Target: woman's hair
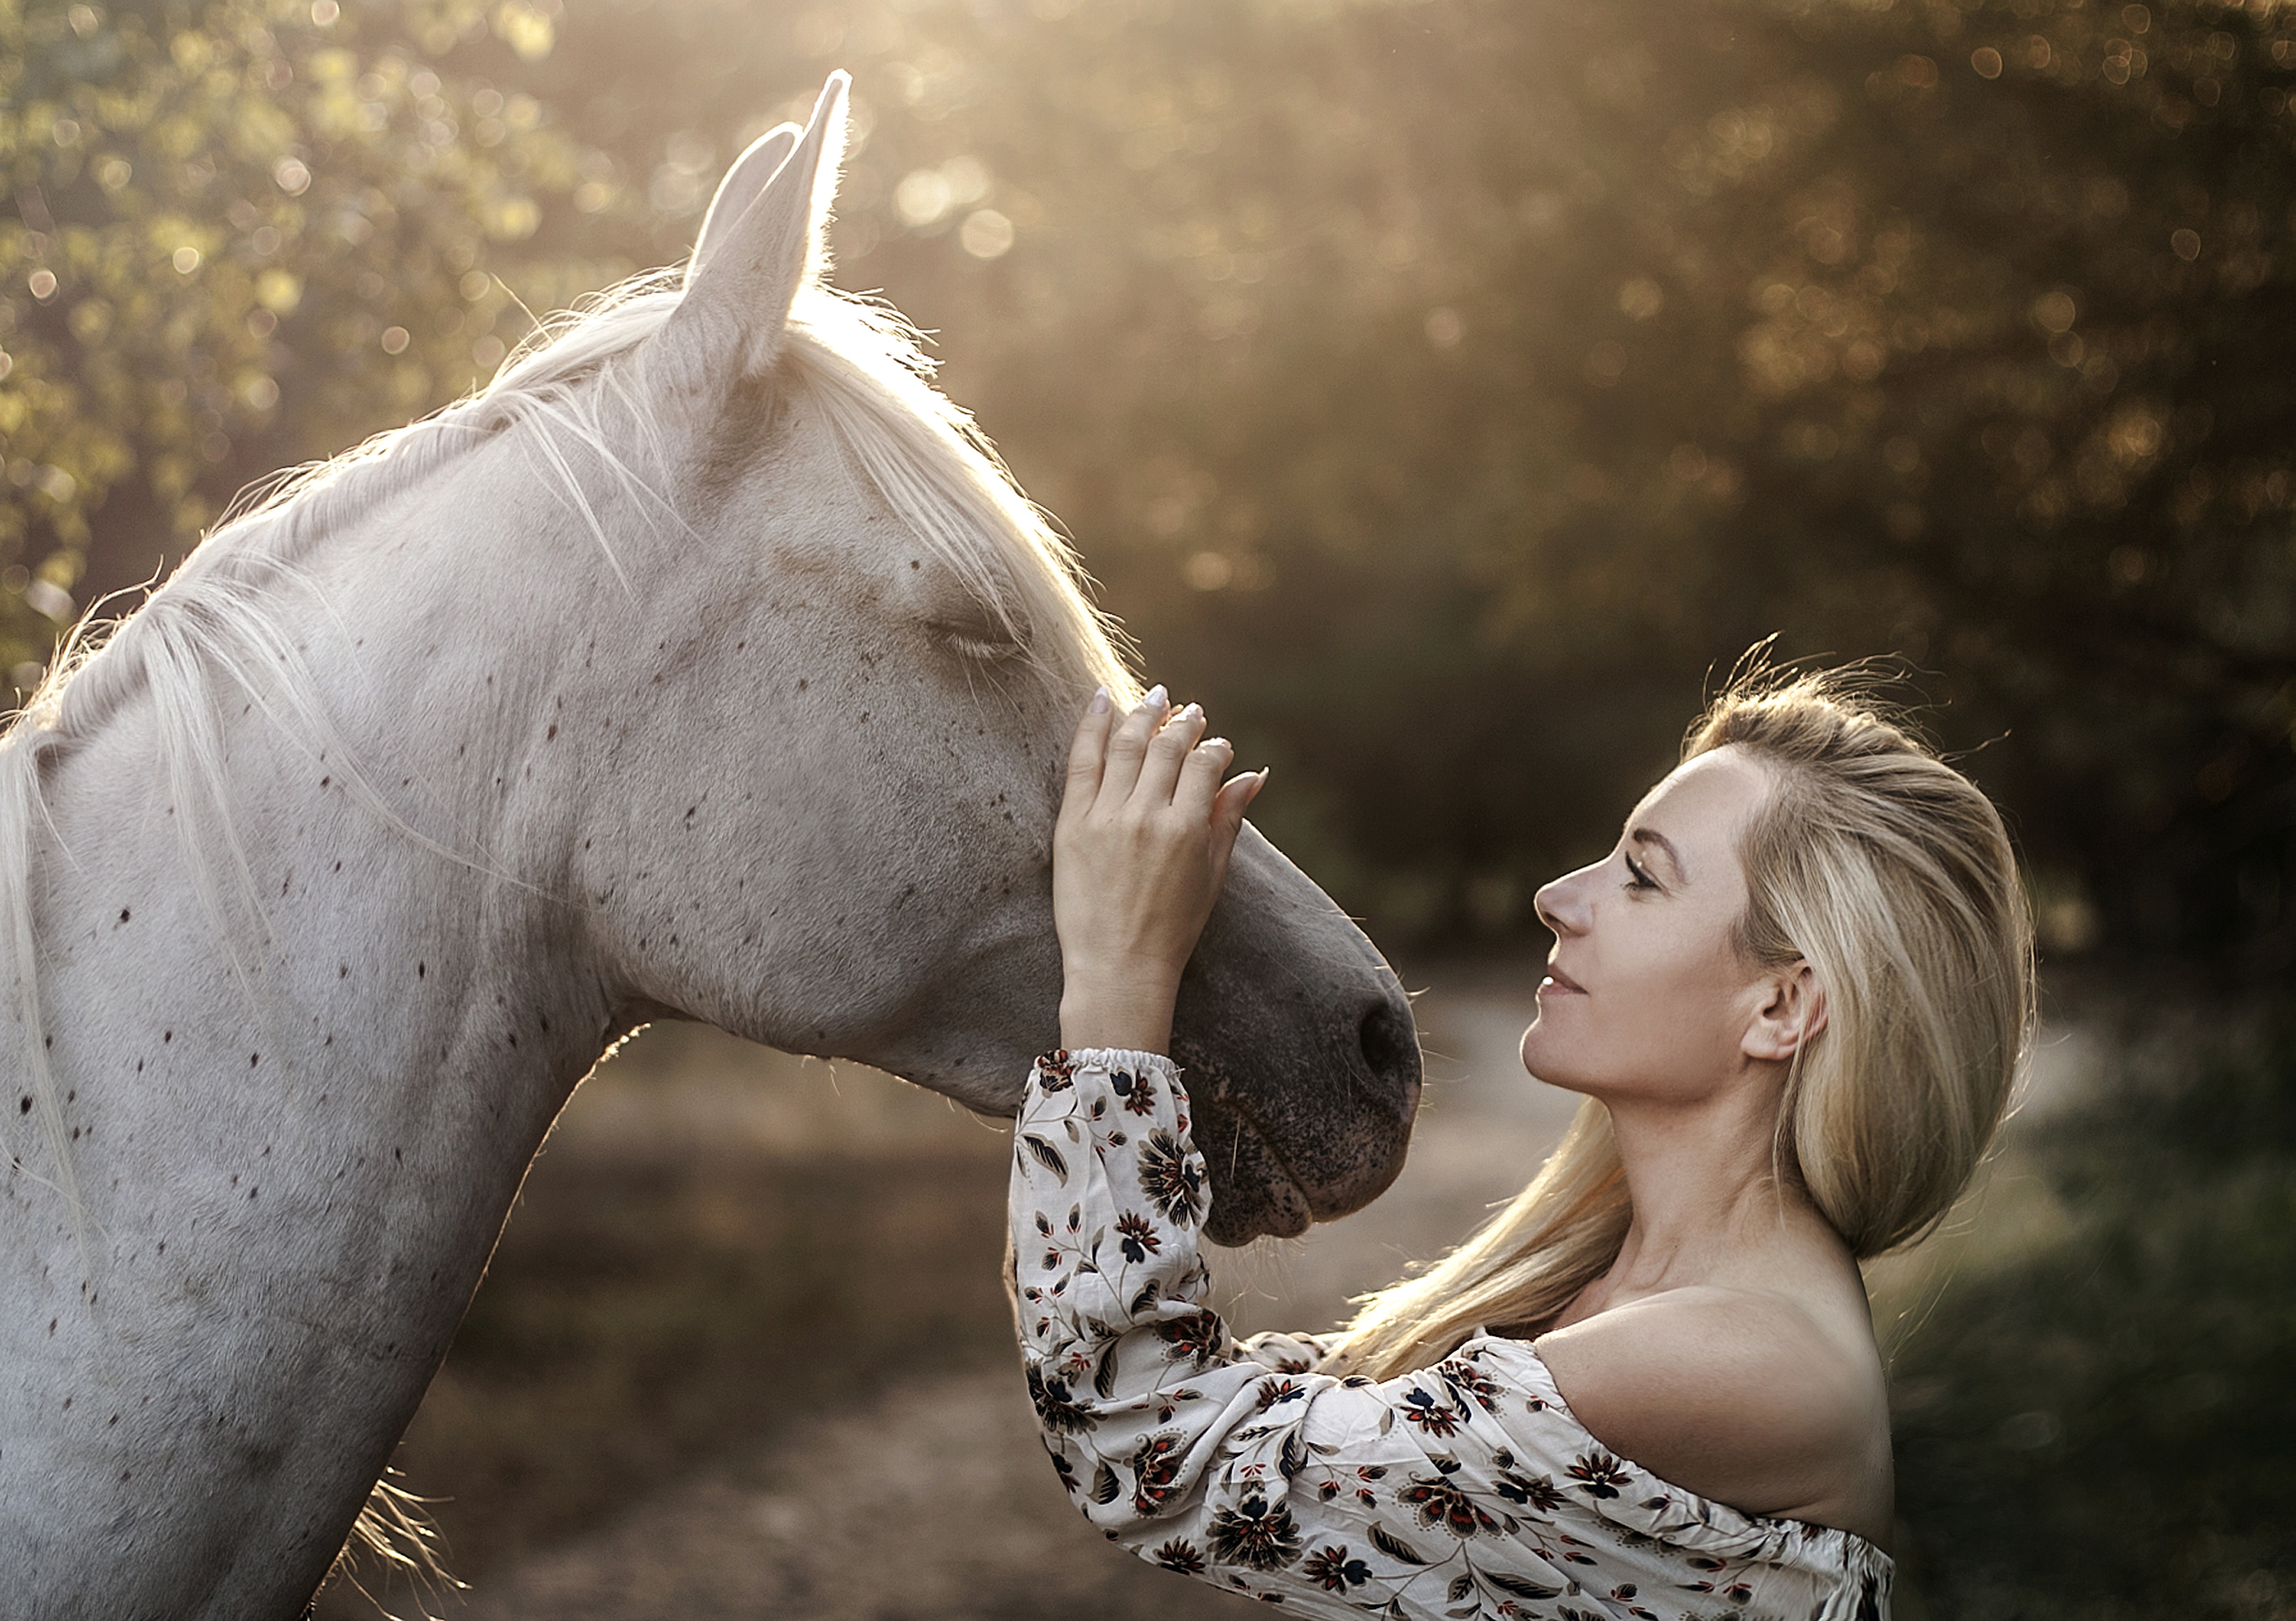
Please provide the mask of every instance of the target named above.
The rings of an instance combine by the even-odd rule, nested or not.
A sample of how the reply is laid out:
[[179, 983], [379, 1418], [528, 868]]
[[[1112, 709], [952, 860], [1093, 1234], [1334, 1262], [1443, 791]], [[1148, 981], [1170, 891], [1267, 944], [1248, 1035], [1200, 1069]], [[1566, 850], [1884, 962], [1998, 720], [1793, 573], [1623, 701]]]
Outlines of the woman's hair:
[[[1758, 665], [1740, 674], [1687, 733], [1684, 760], [1733, 745], [1766, 765], [1771, 786], [1740, 840], [1749, 899], [1734, 932], [1742, 956], [1764, 969], [1808, 962], [1825, 995], [1826, 1025], [1798, 1050], [1785, 1078], [1775, 1158], [1861, 1260], [1923, 1237], [1940, 1222], [1974, 1169], [2003, 1114], [2032, 1019], [2031, 927], [2011, 846], [1998, 813], [1980, 791], [1891, 720], [1852, 672], [1776, 673]], [[1632, 1211], [1607, 1109], [1590, 1098], [1529, 1187], [1431, 1270], [1366, 1298], [1326, 1365], [1386, 1377], [1427, 1364], [1481, 1328], [1535, 1332], [1617, 1258]]]

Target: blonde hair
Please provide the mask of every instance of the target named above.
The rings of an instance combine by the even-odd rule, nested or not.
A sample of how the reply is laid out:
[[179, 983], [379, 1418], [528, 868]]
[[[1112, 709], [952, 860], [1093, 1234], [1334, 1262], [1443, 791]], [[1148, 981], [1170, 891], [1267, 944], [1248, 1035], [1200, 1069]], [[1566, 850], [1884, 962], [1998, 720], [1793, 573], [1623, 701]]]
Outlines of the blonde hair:
[[[1766, 969], [1807, 961], [1826, 995], [1827, 1025], [1799, 1050], [1786, 1077], [1778, 1125], [1777, 1162], [1861, 1260], [1924, 1237], [1944, 1216], [1977, 1166], [2003, 1114], [2032, 1020], [2031, 929], [2012, 848], [1999, 814], [1981, 792], [1891, 719], [1851, 672], [1775, 673], [1757, 664], [1736, 677], [1686, 734], [1682, 758], [1737, 746], [1767, 766], [1773, 785], [1740, 841], [1750, 899], [1736, 931], [1742, 955]], [[1382, 1378], [1428, 1364], [1483, 1327], [1527, 1334], [1545, 1325], [1617, 1258], [1633, 1212], [1607, 1109], [1590, 1098], [1530, 1184], [1476, 1233], [1426, 1273], [1366, 1298], [1326, 1364]]]

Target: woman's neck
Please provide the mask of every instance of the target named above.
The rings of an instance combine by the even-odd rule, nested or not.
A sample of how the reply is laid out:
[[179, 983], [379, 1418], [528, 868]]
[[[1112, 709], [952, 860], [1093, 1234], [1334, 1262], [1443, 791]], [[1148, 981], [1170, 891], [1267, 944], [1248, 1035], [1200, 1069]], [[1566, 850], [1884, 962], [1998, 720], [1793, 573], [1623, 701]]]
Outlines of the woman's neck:
[[1778, 1176], [1775, 1143], [1782, 1077], [1750, 1069], [1697, 1103], [1606, 1098], [1634, 1213], [1617, 1259], [1562, 1315], [1564, 1323], [1676, 1288], [1749, 1281], [1768, 1269], [1761, 1263], [1816, 1217], [1804, 1193]]

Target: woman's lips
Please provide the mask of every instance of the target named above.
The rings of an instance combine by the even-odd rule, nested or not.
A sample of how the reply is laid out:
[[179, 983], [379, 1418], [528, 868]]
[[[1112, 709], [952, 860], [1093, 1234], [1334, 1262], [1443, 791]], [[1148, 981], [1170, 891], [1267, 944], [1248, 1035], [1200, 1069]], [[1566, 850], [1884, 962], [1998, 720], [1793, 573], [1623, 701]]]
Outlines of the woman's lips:
[[1584, 989], [1557, 968], [1550, 964], [1546, 970], [1546, 975], [1538, 988], [1538, 994], [1542, 996], [1551, 994], [1570, 994], [1585, 995]]

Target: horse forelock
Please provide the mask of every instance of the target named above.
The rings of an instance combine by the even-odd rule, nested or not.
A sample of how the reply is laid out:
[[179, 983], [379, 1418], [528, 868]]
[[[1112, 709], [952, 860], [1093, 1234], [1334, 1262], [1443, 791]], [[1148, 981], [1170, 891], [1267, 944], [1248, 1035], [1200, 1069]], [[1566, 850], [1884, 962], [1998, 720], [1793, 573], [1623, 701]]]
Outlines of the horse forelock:
[[893, 510], [1041, 666], [1054, 673], [1105, 685], [1121, 700], [1137, 695], [1120, 646], [1121, 632], [1090, 602], [1079, 560], [1044, 512], [1027, 498], [972, 416], [931, 385], [933, 365], [915, 330], [891, 307], [819, 286], [802, 291], [791, 313], [784, 357], [809, 383], [838, 436]]
[[[332, 459], [286, 470], [249, 486], [152, 604], [240, 621], [299, 574], [296, 561], [340, 522], [407, 491], [484, 443], [514, 433], [529, 440], [626, 590], [630, 584], [569, 452], [603, 468], [653, 520], [678, 526], [675, 500], [642, 471], [678, 465], [660, 436], [663, 413], [638, 407], [614, 413], [641, 442], [618, 446], [602, 417], [610, 401], [634, 404], [631, 368], [619, 364], [664, 325], [684, 296], [676, 271], [653, 270], [544, 319], [483, 389], [416, 422], [380, 433]], [[1120, 630], [1092, 604], [1078, 558], [1046, 514], [1027, 498], [970, 414], [937, 390], [919, 332], [889, 306], [816, 284], [801, 289], [787, 323], [783, 361], [811, 384], [839, 437], [890, 507], [1049, 673], [1106, 685], [1121, 699], [1136, 694]], [[98, 608], [77, 628], [20, 716], [45, 731], [67, 730], [66, 690], [76, 685], [70, 720], [94, 721], [123, 686], [152, 673], [139, 658], [96, 659], [113, 633], [149, 615], [135, 612], [115, 626], [96, 623]], [[115, 667], [89, 682], [94, 662]]]

